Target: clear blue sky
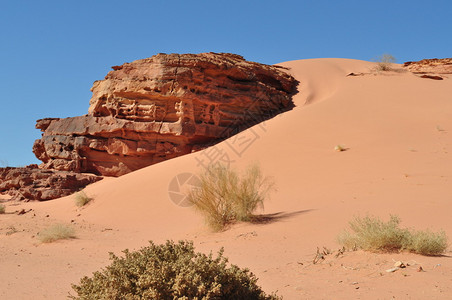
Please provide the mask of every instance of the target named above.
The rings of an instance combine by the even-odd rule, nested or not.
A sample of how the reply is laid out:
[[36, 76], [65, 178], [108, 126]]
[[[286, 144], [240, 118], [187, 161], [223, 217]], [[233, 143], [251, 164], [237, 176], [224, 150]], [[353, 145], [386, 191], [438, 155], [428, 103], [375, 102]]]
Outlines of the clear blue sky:
[[384, 53], [390, 53], [400, 62], [430, 58], [452, 57], [452, 0], [413, 1], [371, 1], [340, 1], [302, 0], [284, 1], [208, 0], [202, 1], [126, 0], [50, 0], [0, 0], [0, 51], [2, 62], [0, 68], [1, 113], [0, 126], [0, 165], [18, 166], [38, 162], [31, 151], [34, 140], [40, 137], [40, 131], [34, 128], [35, 120], [46, 117], [66, 117], [86, 114], [91, 96], [90, 88], [95, 80], [103, 79], [112, 66], [161, 53], [231, 52], [243, 55], [246, 59], [269, 64], [298, 59], [333, 57], [369, 60]]

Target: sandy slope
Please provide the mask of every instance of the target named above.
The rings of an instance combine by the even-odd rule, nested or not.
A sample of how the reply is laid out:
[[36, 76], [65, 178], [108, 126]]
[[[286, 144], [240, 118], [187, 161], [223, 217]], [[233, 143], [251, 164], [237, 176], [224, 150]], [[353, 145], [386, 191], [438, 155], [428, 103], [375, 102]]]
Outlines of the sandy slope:
[[[83, 209], [75, 209], [72, 196], [45, 203], [27, 203], [7, 207], [9, 213], [23, 207], [34, 211], [21, 216], [10, 214], [0, 215], [0, 299], [60, 299], [66, 296], [73, 282], [108, 263], [107, 252], [144, 246], [147, 240], [162, 242], [167, 239], [192, 239], [200, 251], [215, 251], [223, 246], [231, 262], [251, 269], [260, 279], [260, 283], [266, 291], [276, 291], [288, 299], [450, 299], [452, 295], [452, 262], [450, 257], [427, 257], [410, 254], [377, 254], [362, 252], [349, 252], [337, 258], [330, 254], [324, 262], [312, 264], [317, 247], [326, 247], [334, 251], [340, 247], [334, 240], [353, 215], [372, 214], [387, 219], [391, 213], [402, 217], [402, 225], [417, 228], [443, 229], [452, 237], [452, 223], [449, 216], [452, 206], [451, 186], [452, 82], [450, 78], [440, 81], [419, 78], [409, 73], [400, 72], [378, 73], [368, 71], [375, 65], [364, 61], [340, 59], [315, 59], [283, 63], [300, 82], [299, 92], [294, 99], [296, 108], [250, 129], [212, 148], [152, 166], [116, 179], [108, 179], [92, 185], [85, 191], [96, 200]], [[274, 214], [274, 220], [267, 224], [237, 224], [225, 232], [211, 233], [205, 228], [202, 218], [191, 209], [179, 206], [170, 200], [168, 192], [170, 183], [178, 174], [198, 172], [211, 160], [221, 160], [236, 168], [243, 168], [253, 162], [259, 162], [265, 173], [275, 178], [278, 190], [266, 204], [264, 214]], [[49, 224], [60, 221], [72, 222], [78, 231], [79, 239], [44, 245], [39, 245], [33, 235]], [[384, 272], [398, 260], [409, 261], [411, 266], [404, 270], [391, 273]], [[364, 76], [346, 77], [349, 72], [366, 72]], [[340, 144], [347, 148], [344, 152], [334, 152], [334, 147]], [[7, 235], [13, 225], [19, 232]], [[416, 272], [420, 265], [427, 272]]]

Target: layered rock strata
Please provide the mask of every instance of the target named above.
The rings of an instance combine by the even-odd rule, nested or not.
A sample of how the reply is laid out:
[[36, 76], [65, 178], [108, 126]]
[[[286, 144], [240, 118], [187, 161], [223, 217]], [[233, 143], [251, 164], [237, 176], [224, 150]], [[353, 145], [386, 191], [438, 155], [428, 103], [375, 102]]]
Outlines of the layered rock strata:
[[87, 185], [102, 179], [102, 177], [91, 174], [83, 174], [71, 172], [41, 169], [36, 165], [30, 165], [30, 166], [19, 168], [10, 167], [0, 168], [0, 193], [10, 195], [13, 200], [49, 200], [69, 195], [81, 189]]
[[443, 59], [425, 59], [415, 62], [406, 62], [403, 66], [412, 73], [421, 75], [422, 78], [427, 78], [439, 80], [443, 79], [444, 75], [448, 74], [452, 74], [452, 58], [445, 58]]
[[85, 172], [109, 176], [119, 176], [140, 168], [195, 151], [232, 135], [250, 126], [293, 108], [291, 97], [296, 91], [298, 82], [281, 67], [261, 64], [247, 61], [241, 56], [232, 54], [202, 53], [204, 54], [163, 54], [113, 67], [104, 80], [96, 81], [93, 85], [88, 115], [63, 119], [50, 118], [37, 121], [36, 127], [43, 131], [42, 139], [36, 140], [32, 150], [38, 158], [43, 161], [42, 168], [79, 172]]

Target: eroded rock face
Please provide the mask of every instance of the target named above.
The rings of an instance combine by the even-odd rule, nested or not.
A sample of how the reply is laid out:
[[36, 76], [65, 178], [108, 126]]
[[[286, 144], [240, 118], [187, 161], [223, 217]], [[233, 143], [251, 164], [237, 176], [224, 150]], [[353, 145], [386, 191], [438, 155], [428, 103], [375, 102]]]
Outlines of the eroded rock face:
[[91, 90], [93, 95], [90, 102], [89, 115], [63, 119], [38, 119], [36, 127], [44, 132], [42, 138], [36, 141], [33, 147], [33, 153], [43, 162], [41, 168], [90, 173], [109, 176], [119, 176], [140, 168], [201, 149], [207, 145], [217, 142], [241, 130], [293, 108], [291, 97], [296, 91], [297, 81], [281, 67], [265, 65], [244, 60], [242, 56], [231, 54], [203, 53], [205, 54], [162, 54], [114, 67], [103, 80], [95, 82]]
[[[442, 59], [426, 59], [415, 62], [408, 62], [404, 63], [404, 67], [410, 71], [416, 74], [429, 74], [431, 75], [452, 74], [452, 58], [446, 58]], [[425, 77], [428, 78], [430, 77]]]
[[0, 193], [9, 194], [13, 200], [49, 200], [69, 195], [83, 188], [87, 185], [102, 179], [102, 177], [90, 174], [83, 174], [71, 172], [51, 170], [41, 169], [36, 165], [30, 165], [30, 166], [19, 168], [10, 167], [0, 168]]

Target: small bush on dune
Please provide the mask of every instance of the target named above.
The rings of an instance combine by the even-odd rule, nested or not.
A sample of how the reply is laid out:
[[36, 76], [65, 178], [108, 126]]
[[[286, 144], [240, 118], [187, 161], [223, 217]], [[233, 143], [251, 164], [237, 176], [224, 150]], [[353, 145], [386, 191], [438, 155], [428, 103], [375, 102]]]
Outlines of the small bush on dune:
[[87, 204], [94, 199], [92, 198], [87, 196], [85, 192], [83, 191], [79, 191], [81, 192], [76, 193], [75, 198], [75, 202], [76, 206], [81, 207]]
[[375, 60], [377, 64], [376, 69], [376, 71], [389, 71], [393, 70], [392, 64], [396, 62], [396, 61], [395, 57], [389, 54], [383, 54]]
[[437, 233], [433, 233], [429, 231], [415, 231], [399, 228], [400, 220], [397, 216], [391, 216], [389, 222], [384, 222], [375, 217], [368, 216], [363, 218], [356, 217], [350, 222], [350, 226], [352, 233], [345, 231], [338, 237], [338, 242], [347, 248], [359, 248], [364, 250], [389, 252], [406, 250], [423, 255], [438, 255], [445, 252], [447, 248], [447, 238], [444, 232]]
[[71, 239], [76, 237], [75, 232], [75, 231], [71, 226], [63, 224], [55, 224], [42, 231], [38, 233], [38, 239], [43, 243], [48, 243], [63, 239]]
[[5, 212], [5, 206], [1, 204], [0, 205], [0, 214], [4, 214]]
[[210, 166], [204, 173], [200, 175], [200, 185], [192, 189], [188, 194], [188, 199], [194, 206], [198, 210], [205, 216], [207, 224], [214, 230], [222, 230], [226, 225], [235, 221], [249, 221], [253, 219], [253, 214], [257, 208], [263, 207], [263, 203], [273, 188], [274, 184], [268, 177], [264, 177], [258, 165], [251, 166], [241, 175], [227, 167], [220, 164], [215, 164]]
[[192, 242], [180, 241], [177, 244], [168, 240], [165, 245], [156, 245], [152, 242], [146, 247], [134, 252], [123, 251], [125, 257], [118, 257], [110, 253], [111, 264], [100, 271], [95, 272], [91, 278], [86, 276], [82, 278], [79, 285], [71, 285], [79, 297], [69, 296], [73, 299], [252, 299], [279, 299], [273, 295], [266, 295], [256, 283], [258, 279], [247, 269], [241, 269], [234, 265], [228, 266], [228, 260], [223, 255], [223, 250], [219, 251], [216, 258], [195, 252]]

